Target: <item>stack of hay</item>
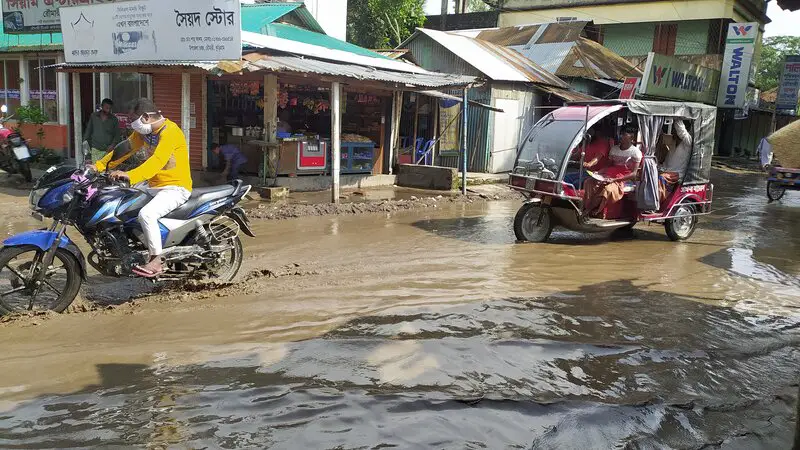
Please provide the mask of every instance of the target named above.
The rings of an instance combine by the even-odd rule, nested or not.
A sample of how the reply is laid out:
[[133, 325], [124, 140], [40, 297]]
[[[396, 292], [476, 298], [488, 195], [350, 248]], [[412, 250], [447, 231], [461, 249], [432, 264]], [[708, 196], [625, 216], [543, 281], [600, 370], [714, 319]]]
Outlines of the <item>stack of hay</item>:
[[800, 120], [797, 120], [779, 130], [767, 137], [768, 142], [771, 144], [775, 160], [779, 162], [782, 167], [793, 168], [800, 168]]

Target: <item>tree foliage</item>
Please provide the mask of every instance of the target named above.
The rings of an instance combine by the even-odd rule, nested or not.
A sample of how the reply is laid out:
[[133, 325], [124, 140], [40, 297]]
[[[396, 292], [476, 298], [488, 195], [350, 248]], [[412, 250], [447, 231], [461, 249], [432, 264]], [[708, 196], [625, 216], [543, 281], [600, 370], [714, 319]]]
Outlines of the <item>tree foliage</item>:
[[424, 0], [348, 0], [347, 27], [347, 40], [357, 45], [368, 48], [394, 48], [413, 33], [415, 28], [423, 26], [425, 21], [424, 6]]
[[792, 36], [776, 36], [763, 39], [762, 46], [755, 79], [755, 84], [760, 90], [765, 91], [772, 89], [778, 86], [783, 66], [784, 58], [787, 55], [800, 55], [800, 37]]
[[490, 11], [491, 7], [486, 3], [482, 0], [467, 0], [466, 5], [466, 12], [483, 12]]

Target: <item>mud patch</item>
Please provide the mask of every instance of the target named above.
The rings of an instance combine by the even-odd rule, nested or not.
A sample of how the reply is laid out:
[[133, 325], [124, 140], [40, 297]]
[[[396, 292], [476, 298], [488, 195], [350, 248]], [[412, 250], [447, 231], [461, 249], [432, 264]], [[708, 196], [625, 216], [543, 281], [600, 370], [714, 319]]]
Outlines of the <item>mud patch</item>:
[[347, 215], [352, 215], [372, 213], [388, 213], [421, 209], [436, 208], [454, 204], [468, 204], [483, 201], [520, 200], [524, 198], [521, 194], [503, 185], [491, 184], [470, 188], [467, 195], [453, 195], [423, 196], [419, 197], [413, 196], [408, 199], [371, 201], [344, 203], [337, 205], [329, 203], [311, 204], [298, 204], [294, 203], [278, 204], [263, 203], [252, 209], [247, 210], [248, 217], [252, 219], [279, 220], [310, 216]]
[[119, 299], [117, 303], [108, 303], [108, 297], [102, 297], [94, 301], [79, 295], [71, 305], [61, 314], [50, 311], [39, 311], [23, 312], [0, 316], [0, 326], [13, 324], [21, 327], [38, 326], [43, 322], [63, 315], [120, 312], [127, 314], [134, 314], [143, 306], [164, 303], [182, 303], [188, 301], [195, 301], [217, 297], [254, 294], [262, 291], [264, 281], [290, 277], [300, 277], [320, 275], [321, 271], [303, 267], [297, 263], [274, 268], [252, 270], [232, 283], [219, 283], [211, 281], [199, 281], [191, 280], [180, 282], [166, 282], [155, 286], [154, 290]]

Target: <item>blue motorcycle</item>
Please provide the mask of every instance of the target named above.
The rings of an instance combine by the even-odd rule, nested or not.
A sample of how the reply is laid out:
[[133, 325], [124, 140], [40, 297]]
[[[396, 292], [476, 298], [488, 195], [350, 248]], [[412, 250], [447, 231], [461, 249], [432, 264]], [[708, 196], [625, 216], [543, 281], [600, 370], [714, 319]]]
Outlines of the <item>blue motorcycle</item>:
[[[151, 196], [92, 168], [77, 170], [66, 167], [52, 167], [36, 182], [29, 198], [36, 219], [53, 218], [50, 228], [21, 233], [6, 239], [0, 252], [0, 314], [37, 309], [46, 309], [61, 313], [72, 303], [87, 275], [86, 261], [102, 275], [117, 277], [136, 277], [131, 268], [146, 262], [148, 255], [138, 217], [139, 210], [151, 200]], [[241, 267], [243, 252], [239, 232], [255, 237], [244, 212], [238, 204], [252, 187], [236, 180], [229, 185], [195, 189], [187, 202], [159, 221], [164, 254], [165, 272], [156, 280], [212, 279], [219, 282], [231, 282]], [[92, 251], [86, 257], [65, 232], [70, 225], [85, 238]]]

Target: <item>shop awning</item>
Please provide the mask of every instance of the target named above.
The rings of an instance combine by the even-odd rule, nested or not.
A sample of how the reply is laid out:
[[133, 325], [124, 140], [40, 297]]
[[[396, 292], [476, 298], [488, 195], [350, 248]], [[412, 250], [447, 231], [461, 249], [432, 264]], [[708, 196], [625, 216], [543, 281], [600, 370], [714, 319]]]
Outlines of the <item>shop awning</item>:
[[[463, 99], [460, 97], [433, 90], [427, 90], [423, 91], [420, 91], [417, 93], [433, 97], [457, 101], [463, 104]], [[496, 112], [503, 113], [504, 110], [472, 100], [468, 100], [469, 105], [475, 106], [487, 109]]]
[[431, 72], [423, 70], [416, 73], [398, 72], [353, 64], [346, 64], [296, 56], [277, 56], [252, 53], [246, 55], [243, 70], [252, 71], [264, 70], [276, 72], [287, 72], [310, 73], [348, 78], [358, 80], [369, 80], [390, 83], [409, 88], [419, 87], [428, 88], [439, 88], [453, 86], [466, 86], [476, 82], [475, 77]]

